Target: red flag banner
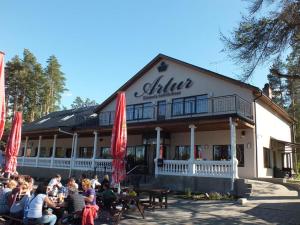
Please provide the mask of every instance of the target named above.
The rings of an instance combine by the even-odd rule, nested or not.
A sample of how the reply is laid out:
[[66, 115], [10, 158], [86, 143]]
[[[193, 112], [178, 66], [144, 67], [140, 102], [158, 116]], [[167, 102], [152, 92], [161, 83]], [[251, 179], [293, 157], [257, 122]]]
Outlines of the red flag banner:
[[9, 136], [8, 138], [7, 145], [5, 151], [5, 160], [6, 158], [5, 172], [10, 173], [12, 173], [16, 172], [17, 162], [17, 158], [20, 146], [21, 140], [22, 117], [22, 112], [16, 112], [14, 118], [11, 131]]
[[112, 165], [113, 167], [112, 175], [113, 181], [115, 184], [120, 182], [125, 179], [126, 175], [125, 161], [124, 161], [126, 153], [127, 141], [127, 135], [126, 112], [126, 102], [125, 93], [123, 92], [119, 92], [117, 96], [116, 102], [116, 106], [115, 117], [112, 133], [111, 142], [111, 151], [113, 159]]
[[4, 131], [5, 123], [5, 90], [4, 73], [4, 52], [3, 54], [0, 50], [0, 141], [1, 139]]

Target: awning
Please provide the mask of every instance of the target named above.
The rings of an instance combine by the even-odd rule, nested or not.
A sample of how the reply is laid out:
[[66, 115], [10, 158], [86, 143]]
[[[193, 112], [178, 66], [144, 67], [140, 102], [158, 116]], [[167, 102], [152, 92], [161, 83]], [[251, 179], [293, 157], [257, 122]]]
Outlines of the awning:
[[300, 143], [292, 142], [285, 141], [276, 139], [277, 138], [272, 138], [271, 136], [271, 141], [273, 141], [281, 144], [284, 145], [285, 149], [290, 148], [293, 150], [296, 150], [298, 147], [300, 150]]

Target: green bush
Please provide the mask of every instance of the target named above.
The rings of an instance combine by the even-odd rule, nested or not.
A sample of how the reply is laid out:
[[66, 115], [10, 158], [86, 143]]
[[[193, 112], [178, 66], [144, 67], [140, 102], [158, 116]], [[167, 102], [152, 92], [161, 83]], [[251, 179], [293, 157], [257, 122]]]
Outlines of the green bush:
[[209, 194], [209, 199], [212, 200], [221, 200], [223, 196], [219, 193], [217, 192], [213, 192]]

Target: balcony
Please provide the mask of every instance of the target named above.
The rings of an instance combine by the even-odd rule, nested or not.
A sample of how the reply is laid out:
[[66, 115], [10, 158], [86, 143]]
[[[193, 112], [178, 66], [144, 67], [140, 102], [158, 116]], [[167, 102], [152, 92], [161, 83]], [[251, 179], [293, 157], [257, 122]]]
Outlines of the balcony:
[[[232, 95], [208, 98], [207, 98], [205, 94], [204, 99], [202, 96], [198, 96], [174, 99], [172, 103], [165, 103], [165, 101], [158, 101], [157, 106], [151, 103], [147, 103], [127, 106], [127, 123], [147, 122], [156, 121], [162, 121], [166, 120], [190, 118], [195, 118], [209, 116], [216, 116], [230, 114], [235, 114], [247, 120], [253, 121], [252, 108], [251, 103], [236, 95]], [[115, 111], [107, 111], [105, 112], [101, 112], [99, 116], [99, 126], [109, 126], [113, 124]]]

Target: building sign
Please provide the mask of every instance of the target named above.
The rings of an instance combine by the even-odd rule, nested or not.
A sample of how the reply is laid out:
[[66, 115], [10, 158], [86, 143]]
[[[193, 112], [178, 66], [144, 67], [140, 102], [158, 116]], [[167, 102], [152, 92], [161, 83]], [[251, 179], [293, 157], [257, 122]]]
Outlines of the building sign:
[[173, 77], [171, 78], [165, 83], [162, 82], [163, 74], [156, 79], [152, 82], [148, 82], [144, 84], [141, 92], [135, 92], [134, 95], [136, 97], [143, 97], [143, 99], [150, 99], [164, 97], [168, 96], [179, 95], [181, 94], [181, 90], [185, 89], [189, 89], [193, 84], [192, 80], [188, 78], [185, 80], [177, 82]]

